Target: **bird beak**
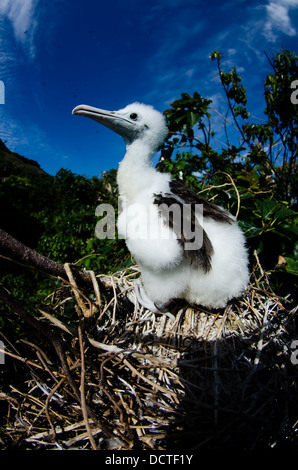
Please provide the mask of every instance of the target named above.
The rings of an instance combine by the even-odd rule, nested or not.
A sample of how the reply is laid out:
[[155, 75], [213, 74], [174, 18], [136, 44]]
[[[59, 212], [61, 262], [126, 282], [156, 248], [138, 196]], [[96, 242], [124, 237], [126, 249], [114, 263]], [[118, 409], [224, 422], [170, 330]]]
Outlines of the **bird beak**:
[[86, 105], [79, 105], [73, 109], [72, 114], [75, 115], [85, 116], [90, 118], [109, 128], [120, 135], [125, 138], [129, 138], [133, 127], [133, 122], [119, 115], [117, 112], [104, 110]]

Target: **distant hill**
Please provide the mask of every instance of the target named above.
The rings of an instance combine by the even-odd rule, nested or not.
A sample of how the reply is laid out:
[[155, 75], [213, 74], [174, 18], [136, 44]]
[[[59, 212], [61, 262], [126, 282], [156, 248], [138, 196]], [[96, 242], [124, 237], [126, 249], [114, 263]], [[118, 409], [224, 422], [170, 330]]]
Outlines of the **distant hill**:
[[24, 243], [32, 247], [36, 246], [39, 239], [43, 231], [43, 223], [38, 219], [38, 215], [48, 203], [49, 195], [51, 189], [53, 177], [40, 168], [40, 165], [35, 161], [27, 158], [9, 150], [4, 143], [0, 138], [0, 227]]
[[41, 169], [39, 164], [35, 161], [10, 151], [6, 146], [4, 142], [0, 138], [0, 178], [5, 178], [11, 175], [26, 176], [41, 175], [45, 175], [48, 173]]

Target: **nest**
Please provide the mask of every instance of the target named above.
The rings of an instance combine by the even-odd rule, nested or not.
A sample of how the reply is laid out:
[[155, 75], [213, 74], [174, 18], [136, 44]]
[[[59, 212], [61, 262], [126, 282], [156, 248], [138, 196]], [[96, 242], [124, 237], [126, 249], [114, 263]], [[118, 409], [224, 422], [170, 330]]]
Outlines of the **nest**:
[[109, 276], [96, 276], [91, 272], [93, 288], [79, 289], [72, 275], [70, 266], [66, 266], [70, 282], [62, 281], [57, 289], [41, 305], [27, 306], [7, 301], [10, 313], [15, 312], [23, 324], [31, 324], [25, 339], [20, 328], [16, 328], [17, 340], [6, 338], [5, 347], [7, 369], [14, 370], [0, 395], [0, 441], [5, 449], [71, 449], [158, 450], [177, 451], [204, 449], [256, 449], [287, 445], [297, 446], [297, 386], [298, 370], [292, 349], [295, 336], [295, 315], [297, 309], [289, 299], [281, 298], [272, 291], [266, 274], [257, 261], [251, 276], [251, 283], [243, 297], [230, 303], [225, 309], [214, 311], [192, 306], [179, 301], [173, 302], [171, 312], [175, 317], [174, 321], [164, 315], [154, 314], [138, 304], [134, 286], [140, 274], [136, 266]]

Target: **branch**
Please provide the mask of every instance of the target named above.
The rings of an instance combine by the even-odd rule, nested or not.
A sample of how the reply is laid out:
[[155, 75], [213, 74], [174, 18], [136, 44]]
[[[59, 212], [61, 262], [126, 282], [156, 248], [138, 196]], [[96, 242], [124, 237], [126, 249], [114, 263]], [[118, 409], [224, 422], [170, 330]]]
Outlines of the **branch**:
[[223, 74], [223, 72], [220, 66], [220, 62], [218, 58], [217, 60], [217, 64], [219, 76], [221, 83], [225, 92], [228, 103], [228, 107], [231, 112], [232, 116], [236, 126], [240, 133], [244, 142], [248, 144], [249, 144], [248, 140], [247, 139], [244, 134], [244, 133], [239, 124], [237, 120], [231, 100], [229, 96], [228, 89], [228, 88], [222, 79], [222, 76], [221, 71]]
[[[60, 277], [68, 281], [68, 277], [63, 265], [50, 259], [28, 247], [8, 234], [4, 230], [0, 229], [0, 250], [13, 256], [16, 256], [18, 260], [28, 265], [33, 267], [42, 272], [56, 277]], [[89, 274], [82, 271], [78, 271], [74, 269], [73, 276], [77, 282], [86, 286], [92, 286], [92, 280]]]

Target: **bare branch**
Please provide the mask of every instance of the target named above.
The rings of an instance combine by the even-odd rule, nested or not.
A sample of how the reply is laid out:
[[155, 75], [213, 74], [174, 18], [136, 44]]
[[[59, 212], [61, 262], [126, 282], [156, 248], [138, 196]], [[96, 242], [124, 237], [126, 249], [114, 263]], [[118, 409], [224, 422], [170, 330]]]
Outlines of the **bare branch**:
[[[44, 273], [67, 280], [69, 279], [63, 265], [44, 256], [25, 245], [0, 228], [0, 251], [4, 251], [5, 253], [17, 258], [17, 260], [35, 268]], [[77, 271], [73, 266], [73, 276], [77, 282], [86, 286], [92, 286], [92, 280], [89, 274], [83, 271]]]

